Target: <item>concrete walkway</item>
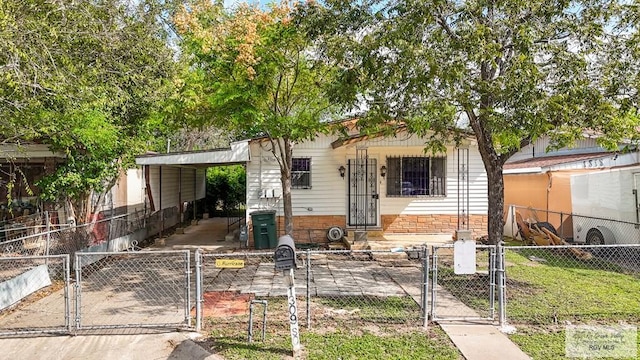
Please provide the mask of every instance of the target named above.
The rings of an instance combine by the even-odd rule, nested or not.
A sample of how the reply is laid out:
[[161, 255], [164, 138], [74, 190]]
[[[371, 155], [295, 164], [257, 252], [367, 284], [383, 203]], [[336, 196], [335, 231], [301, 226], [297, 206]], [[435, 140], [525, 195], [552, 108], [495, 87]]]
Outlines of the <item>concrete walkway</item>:
[[38, 337], [34, 338], [16, 338], [0, 339], [0, 347], [2, 351], [1, 359], [26, 360], [100, 360], [104, 359], [125, 360], [217, 360], [224, 359], [216, 354], [212, 355], [192, 340], [201, 335], [196, 333], [179, 333], [120, 334], [98, 335]]
[[[437, 321], [438, 324], [448, 336], [467, 360], [491, 360], [498, 359], [521, 360], [532, 359], [527, 355], [504, 334], [500, 330], [498, 326], [490, 324], [486, 321], [473, 321], [455, 320], [453, 321]], [[480, 318], [480, 315], [460, 301], [446, 290], [440, 287], [436, 289], [438, 293], [435, 314], [456, 314], [450, 317], [469, 318]]]

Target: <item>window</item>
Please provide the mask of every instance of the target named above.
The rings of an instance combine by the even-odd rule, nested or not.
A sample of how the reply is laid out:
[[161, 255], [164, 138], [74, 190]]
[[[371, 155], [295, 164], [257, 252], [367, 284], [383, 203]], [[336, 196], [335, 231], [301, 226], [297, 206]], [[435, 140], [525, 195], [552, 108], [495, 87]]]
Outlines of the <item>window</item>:
[[311, 158], [293, 158], [292, 161], [291, 175], [292, 179], [292, 189], [311, 189]]
[[387, 157], [387, 196], [445, 196], [446, 164], [446, 158], [440, 157]]

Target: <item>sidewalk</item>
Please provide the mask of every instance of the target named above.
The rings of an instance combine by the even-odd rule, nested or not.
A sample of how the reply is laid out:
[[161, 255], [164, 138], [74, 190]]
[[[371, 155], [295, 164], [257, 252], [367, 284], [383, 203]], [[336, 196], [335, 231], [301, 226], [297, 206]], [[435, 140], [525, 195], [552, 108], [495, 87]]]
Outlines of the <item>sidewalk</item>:
[[2, 348], [2, 358], [6, 359], [25, 360], [99, 360], [106, 359], [129, 360], [221, 360], [221, 357], [209, 353], [193, 341], [200, 334], [194, 333], [173, 333], [140, 334], [128, 335], [121, 334], [99, 335], [37, 337], [29, 338], [10, 338], [0, 339], [0, 348]]
[[[463, 355], [466, 360], [491, 360], [498, 359], [521, 360], [532, 359], [527, 355], [504, 334], [500, 330], [497, 326], [481, 322], [461, 321], [438, 321], [438, 324], [449, 337]], [[481, 317], [473, 310], [460, 301], [443, 288], [437, 287], [438, 301], [436, 304], [436, 314], [446, 311], [447, 313], [462, 317], [475, 318]]]

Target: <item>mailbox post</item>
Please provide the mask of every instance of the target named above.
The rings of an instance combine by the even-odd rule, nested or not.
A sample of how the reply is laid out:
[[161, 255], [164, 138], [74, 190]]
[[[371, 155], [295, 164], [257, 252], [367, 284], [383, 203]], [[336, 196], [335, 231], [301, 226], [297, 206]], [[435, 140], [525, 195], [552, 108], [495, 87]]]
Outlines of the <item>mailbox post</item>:
[[293, 238], [287, 234], [278, 238], [278, 244], [276, 248], [274, 256], [275, 264], [275, 270], [283, 272], [284, 281], [288, 288], [287, 293], [290, 330], [292, 346], [294, 357], [299, 353], [301, 347], [299, 335], [297, 308], [297, 302], [295, 292], [294, 275], [294, 271], [296, 267], [296, 253], [295, 244]]

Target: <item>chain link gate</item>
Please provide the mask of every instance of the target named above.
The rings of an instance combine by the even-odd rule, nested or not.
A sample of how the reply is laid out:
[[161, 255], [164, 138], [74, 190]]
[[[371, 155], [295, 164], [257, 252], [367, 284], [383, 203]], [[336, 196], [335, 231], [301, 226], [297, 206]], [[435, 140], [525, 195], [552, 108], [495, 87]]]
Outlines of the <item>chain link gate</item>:
[[71, 312], [69, 255], [53, 255], [45, 256], [0, 257], [0, 310], [0, 335], [19, 335], [52, 333], [69, 334], [71, 330]]
[[433, 246], [432, 258], [431, 279], [430, 288], [431, 292], [430, 313], [432, 321], [460, 320], [465, 321], [496, 321], [496, 299], [500, 298], [501, 291], [498, 282], [505, 277], [499, 275], [499, 265], [504, 261], [496, 261], [500, 255], [497, 246], [485, 245], [476, 245], [476, 270], [474, 274], [463, 275], [454, 273], [454, 244]]
[[[329, 326], [338, 328], [361, 327], [364, 323], [426, 326], [428, 267], [428, 251], [426, 246], [398, 253], [372, 250], [299, 251], [295, 280], [298, 304], [298, 320], [310, 330], [312, 326], [320, 328]], [[223, 331], [230, 328], [246, 329], [250, 302], [263, 302], [268, 309], [268, 322], [272, 324], [286, 323], [288, 312], [286, 300], [287, 288], [282, 274], [276, 271], [272, 252], [238, 253], [206, 253], [196, 251], [196, 266], [196, 302], [196, 329]], [[259, 331], [264, 325], [256, 317], [255, 329]]]
[[191, 328], [190, 250], [177, 250], [175, 251], [149, 251], [112, 253], [108, 252], [94, 253], [76, 253], [75, 262], [76, 280], [76, 330], [128, 328]]

